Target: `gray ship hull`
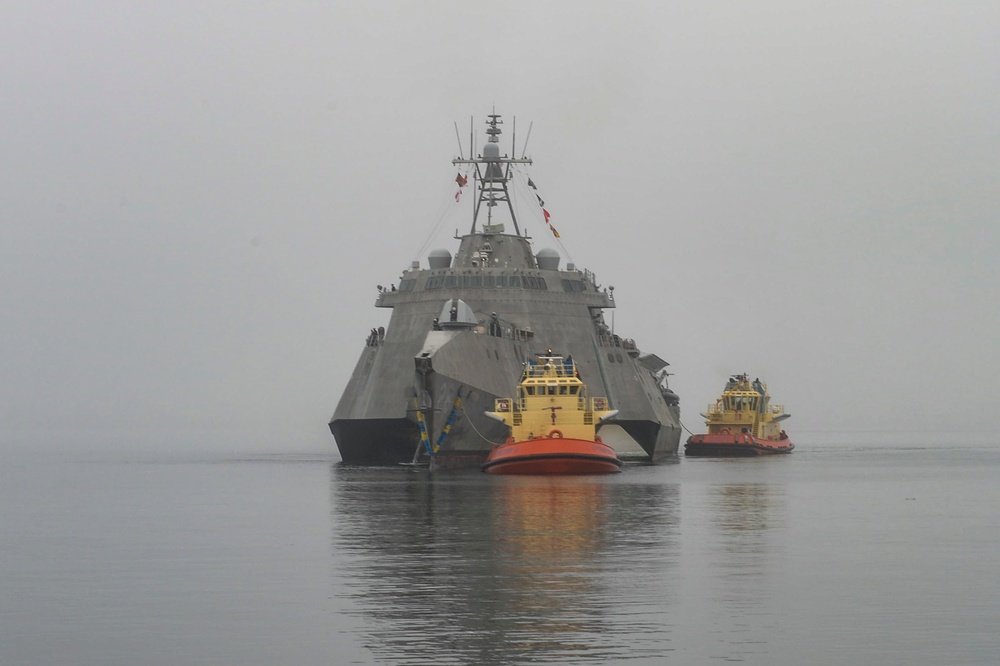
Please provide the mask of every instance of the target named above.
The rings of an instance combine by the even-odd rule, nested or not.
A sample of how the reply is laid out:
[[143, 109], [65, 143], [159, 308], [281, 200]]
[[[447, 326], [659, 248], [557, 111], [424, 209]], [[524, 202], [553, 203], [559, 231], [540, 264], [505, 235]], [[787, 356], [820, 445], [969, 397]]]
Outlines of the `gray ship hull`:
[[[631, 341], [612, 334], [603, 323], [602, 310], [615, 306], [610, 294], [600, 291], [589, 274], [574, 270], [475, 269], [475, 273], [450, 266], [446, 269], [412, 270], [404, 274], [403, 289], [381, 293], [376, 305], [394, 309], [384, 337], [371, 336], [329, 425], [346, 464], [382, 464], [427, 462], [439, 467], [468, 467], [482, 464], [493, 445], [506, 439], [505, 427], [483, 414], [493, 409], [495, 398], [513, 395], [525, 360], [548, 348], [573, 357], [592, 396], [606, 396], [619, 414], [607, 428], [616, 434], [608, 439], [622, 457], [657, 461], [677, 454], [681, 431], [678, 405], [672, 404], [655, 371]], [[524, 242], [522, 238], [475, 234], [463, 238], [463, 246]], [[472, 315], [456, 322], [443, 321], [450, 303], [462, 303]], [[495, 286], [504, 278], [520, 277], [520, 286]], [[422, 441], [417, 412], [423, 417], [427, 435]]]

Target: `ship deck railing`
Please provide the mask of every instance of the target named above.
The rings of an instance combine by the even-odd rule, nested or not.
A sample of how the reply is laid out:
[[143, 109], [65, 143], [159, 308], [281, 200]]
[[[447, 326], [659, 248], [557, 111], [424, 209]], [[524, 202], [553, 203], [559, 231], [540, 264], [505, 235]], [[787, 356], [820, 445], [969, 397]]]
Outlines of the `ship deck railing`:
[[[550, 408], [547, 402], [540, 407], [536, 404], [540, 396], [528, 396], [511, 400], [507, 398], [498, 399], [495, 406], [498, 413], [512, 412], [516, 415], [522, 412], [544, 410]], [[601, 396], [588, 398], [584, 393], [576, 396], [572, 401], [566, 400], [567, 396], [559, 396], [563, 407], [569, 406], [569, 409], [580, 412], [608, 412], [608, 398]]]
[[548, 377], [569, 378], [573, 378], [577, 375], [574, 361], [551, 361], [540, 364], [530, 364], [525, 366], [525, 378], [544, 378]]
[[[747, 411], [755, 411], [749, 409], [735, 410], [726, 408], [717, 403], [710, 403], [706, 409], [705, 414], [724, 414], [727, 412], [738, 411], [742, 412]], [[770, 403], [767, 411], [773, 414], [779, 414], [784, 413], [784, 406], [781, 404]]]
[[[523, 411], [514, 411], [511, 416], [511, 421], [513, 426], [522, 426], [524, 421]], [[595, 421], [593, 411], [582, 411], [582, 424], [589, 426], [594, 425]]]

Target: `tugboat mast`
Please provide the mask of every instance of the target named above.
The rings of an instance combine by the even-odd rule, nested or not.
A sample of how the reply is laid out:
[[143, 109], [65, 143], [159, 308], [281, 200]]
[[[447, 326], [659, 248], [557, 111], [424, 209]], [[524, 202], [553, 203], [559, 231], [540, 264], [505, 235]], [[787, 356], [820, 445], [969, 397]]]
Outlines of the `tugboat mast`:
[[[479, 193], [474, 207], [472, 224], [470, 233], [476, 233], [476, 227], [482, 205], [486, 203], [487, 219], [483, 230], [492, 227], [493, 208], [502, 202], [506, 203], [517, 235], [521, 233], [509, 194], [508, 183], [511, 177], [511, 164], [533, 164], [530, 158], [518, 158], [500, 154], [499, 136], [502, 132], [500, 127], [503, 123], [499, 114], [488, 114], [487, 129], [488, 140], [483, 149], [483, 154], [473, 157], [473, 147], [470, 143], [470, 158], [459, 157], [453, 160], [453, 165], [474, 165], [473, 180]], [[516, 148], [511, 151], [516, 153]]]

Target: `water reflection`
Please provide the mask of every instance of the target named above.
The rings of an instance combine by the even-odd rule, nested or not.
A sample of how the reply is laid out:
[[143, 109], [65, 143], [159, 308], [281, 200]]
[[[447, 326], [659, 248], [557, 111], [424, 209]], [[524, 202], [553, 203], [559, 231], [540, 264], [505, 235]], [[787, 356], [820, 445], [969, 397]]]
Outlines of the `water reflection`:
[[761, 658], [768, 653], [769, 638], [781, 630], [780, 622], [774, 617], [775, 599], [774, 583], [780, 577], [785, 555], [785, 544], [779, 536], [784, 527], [785, 486], [766, 483], [725, 483], [708, 487], [707, 507], [712, 527], [711, 533], [704, 546], [709, 577], [705, 590], [713, 604], [706, 625], [712, 628], [713, 656], [722, 659], [743, 660]]
[[363, 643], [379, 661], [395, 663], [492, 663], [614, 660], [669, 652], [673, 590], [677, 559], [678, 487], [638, 473], [601, 477], [498, 477], [472, 473], [431, 474], [423, 470], [360, 469], [337, 466], [332, 468], [331, 497], [334, 567], [344, 586], [344, 605], [359, 615]]
[[781, 526], [783, 521], [784, 487], [765, 483], [731, 483], [712, 487], [710, 502], [714, 522], [724, 550], [736, 556], [727, 563], [734, 566], [743, 566], [750, 555], [770, 555], [769, 538], [774, 528]]

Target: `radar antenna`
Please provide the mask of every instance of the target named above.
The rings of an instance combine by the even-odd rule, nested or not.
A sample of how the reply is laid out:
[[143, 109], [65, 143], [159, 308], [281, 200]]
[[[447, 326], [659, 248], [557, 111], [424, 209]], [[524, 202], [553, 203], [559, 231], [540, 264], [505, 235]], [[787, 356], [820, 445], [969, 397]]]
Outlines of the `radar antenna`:
[[[496, 113], [488, 114], [486, 124], [487, 143], [483, 147], [482, 154], [473, 156], [473, 149], [470, 144], [470, 154], [468, 158], [460, 157], [453, 160], [453, 165], [469, 164], [474, 167], [474, 185], [478, 190], [478, 196], [474, 207], [471, 233], [475, 233], [482, 205], [486, 203], [486, 220], [484, 227], [492, 226], [493, 209], [501, 203], [506, 203], [517, 235], [521, 233], [510, 197], [508, 183], [511, 177], [511, 164], [532, 164], [532, 159], [523, 157], [518, 158], [500, 154], [499, 137], [502, 132], [502, 116]], [[516, 153], [516, 148], [512, 146], [512, 153]]]

